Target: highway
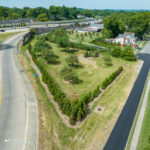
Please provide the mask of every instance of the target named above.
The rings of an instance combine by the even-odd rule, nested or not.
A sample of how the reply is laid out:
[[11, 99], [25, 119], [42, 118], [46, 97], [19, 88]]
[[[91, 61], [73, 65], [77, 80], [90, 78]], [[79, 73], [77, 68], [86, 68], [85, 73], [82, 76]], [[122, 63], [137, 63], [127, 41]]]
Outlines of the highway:
[[36, 150], [37, 148], [38, 134], [38, 114], [36, 98], [32, 87], [25, 73], [21, 67], [18, 61], [17, 56], [17, 45], [19, 41], [22, 37], [23, 33], [20, 34], [15, 36], [5, 41], [0, 49], [0, 83], [2, 87], [2, 100], [2, 104], [0, 108], [0, 150]]
[[127, 142], [128, 138], [136, 113], [143, 91], [146, 81], [148, 73], [150, 69], [150, 42], [148, 42], [148, 43], [145, 48], [144, 48], [140, 54], [138, 54], [138, 58], [144, 61], [143, 65], [135, 83], [130, 94], [126, 103], [121, 113], [109, 138], [104, 148], [104, 150], [124, 150]]

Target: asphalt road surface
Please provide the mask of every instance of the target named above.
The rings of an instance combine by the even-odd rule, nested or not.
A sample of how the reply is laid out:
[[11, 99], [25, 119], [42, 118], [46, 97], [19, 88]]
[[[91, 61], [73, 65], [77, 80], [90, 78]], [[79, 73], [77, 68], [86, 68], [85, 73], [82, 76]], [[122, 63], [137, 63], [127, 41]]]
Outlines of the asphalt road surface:
[[17, 44], [20, 39], [21, 39], [23, 34], [20, 34], [16, 36], [7, 40], [0, 49], [0, 83], [2, 87], [2, 104], [0, 108], [0, 150], [36, 150], [38, 133], [38, 115], [36, 99], [34, 92], [30, 83], [22, 68], [20, 66], [18, 61], [16, 51], [17, 53]]
[[130, 131], [132, 126], [137, 109], [141, 98], [142, 94], [146, 81], [148, 73], [150, 69], [150, 43], [149, 41], [147, 45], [138, 56], [138, 58], [144, 61], [143, 65], [136, 81], [131, 92], [125, 105], [122, 111], [110, 136], [104, 148], [104, 150], [124, 150], [127, 142]]

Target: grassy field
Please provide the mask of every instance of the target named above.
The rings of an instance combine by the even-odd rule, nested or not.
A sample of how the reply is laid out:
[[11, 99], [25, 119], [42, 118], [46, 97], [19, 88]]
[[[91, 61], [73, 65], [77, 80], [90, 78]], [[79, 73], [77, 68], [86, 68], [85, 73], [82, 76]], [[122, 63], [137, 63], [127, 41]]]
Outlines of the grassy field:
[[15, 32], [12, 33], [0, 33], [0, 42], [1, 42], [8, 38], [9, 37], [13, 36], [14, 35], [19, 34]]
[[[126, 149], [127, 150], [131, 149], [130, 148], [130, 146], [134, 132], [138, 118], [142, 105], [144, 98], [145, 93], [147, 85], [148, 80], [147, 82], [146, 80], [146, 83], [142, 96], [138, 109], [133, 123], [132, 128], [130, 132], [130, 134], [127, 142]], [[140, 145], [141, 147], [141, 144], [138, 143], [138, 148], [139, 146]], [[142, 127], [143, 128], [144, 128], [143, 124]], [[150, 76], [150, 72], [149, 75], [147, 76]], [[145, 137], [147, 135], [146, 133]], [[144, 142], [146, 140], [145, 138]], [[141, 140], [142, 142], [144, 141], [142, 140]], [[144, 119], [145, 121], [145, 116]], [[141, 150], [143, 149], [138, 149]], [[149, 105], [148, 103], [147, 105]], [[149, 101], [148, 102], [149, 104]], [[140, 136], [141, 138], [141, 135]]]
[[[77, 74], [78, 75], [80, 80], [82, 80], [82, 83], [78, 84], [71, 84], [63, 80], [60, 75], [60, 70], [65, 66], [67, 66], [67, 64], [65, 60], [69, 55], [70, 57], [70, 53], [64, 52], [62, 48], [60, 48], [55, 44], [50, 43], [51, 47], [52, 46], [55, 53], [59, 58], [56, 60], [60, 63], [56, 64], [46, 64], [46, 61], [41, 57], [39, 57], [39, 61], [43, 64], [45, 64], [45, 66], [50, 73], [61, 87], [68, 97], [73, 99], [78, 97], [83, 94], [93, 90], [94, 89], [103, 82], [106, 77], [107, 77], [115, 71], [121, 66], [129, 65], [130, 67], [133, 63], [132, 62], [128, 62], [117, 58], [111, 57], [113, 65], [111, 66], [105, 66], [103, 59], [104, 56], [108, 56], [110, 54], [106, 53], [100, 54], [100, 57], [96, 58], [84, 58], [83, 55], [84, 51], [78, 51], [75, 53], [80, 59], [80, 63], [82, 67], [80, 67], [76, 69], [74, 69]], [[32, 42], [33, 46], [36, 40]]]
[[144, 48], [146, 46], [147, 42], [148, 41], [137, 41], [138, 46], [142, 48]]
[[[61, 56], [58, 61], [61, 61], [61, 64], [53, 65], [47, 65], [48, 69], [51, 73], [51, 74], [55, 75], [55, 78], [67, 93], [71, 96], [75, 93], [77, 96], [76, 90], [81, 94], [87, 90], [92, 89], [95, 83], [99, 83], [105, 78], [104, 75], [108, 75], [119, 66], [122, 65], [124, 66], [124, 71], [111, 87], [106, 90], [102, 97], [98, 99], [92, 108], [92, 112], [88, 116], [81, 127], [77, 129], [72, 129], [65, 126], [62, 122], [50, 100], [48, 99], [44, 90], [40, 83], [39, 79], [33, 77], [34, 70], [31, 68], [30, 63], [25, 54], [25, 47], [22, 55], [20, 57], [20, 61], [22, 65], [25, 69], [26, 63], [27, 63], [28, 68], [26, 72], [30, 79], [34, 88], [38, 101], [40, 122], [39, 129], [39, 150], [91, 150], [103, 149], [103, 147], [114, 126], [117, 119], [124, 105], [132, 87], [134, 82], [137, 75], [137, 68], [139, 64], [138, 62], [130, 63], [117, 59], [112, 58], [114, 66], [108, 67], [104, 66], [102, 59], [102, 56], [99, 58], [93, 58], [96, 63], [97, 68], [94, 68], [93, 64], [89, 64], [83, 68], [76, 69], [77, 73], [82, 77], [83, 77], [84, 83], [83, 85], [76, 85], [79, 87], [73, 87], [63, 82], [59, 76], [58, 73], [61, 67], [65, 64], [64, 60], [69, 54], [64, 53], [63, 51], [54, 44], [50, 44], [52, 45], [56, 55]], [[101, 106], [105, 109], [102, 114], [98, 114], [95, 110], [97, 106]], [[83, 51], [78, 51], [75, 55], [81, 55]], [[46, 63], [40, 57], [40, 62]], [[70, 90], [71, 95], [67, 90]], [[108, 54], [103, 54], [104, 55]]]
[[[102, 33], [94, 32], [90, 34], [92, 35], [87, 34], [87, 36], [84, 32], [82, 33], [83, 32], [78, 32], [74, 31], [74, 33], [69, 34], [69, 37], [70, 39], [80, 43], [80, 42], [83, 43], [88, 43], [92, 42], [95, 38], [102, 37]], [[82, 38], [82, 35], [84, 35], [84, 38]]]

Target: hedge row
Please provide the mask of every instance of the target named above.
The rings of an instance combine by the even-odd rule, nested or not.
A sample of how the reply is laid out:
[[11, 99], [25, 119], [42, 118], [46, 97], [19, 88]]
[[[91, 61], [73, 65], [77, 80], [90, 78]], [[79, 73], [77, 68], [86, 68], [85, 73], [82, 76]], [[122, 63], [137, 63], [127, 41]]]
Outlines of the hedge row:
[[106, 89], [117, 77], [123, 70], [123, 67], [119, 67], [119, 69], [111, 74], [109, 77], [104, 80], [101, 87], [102, 89]]

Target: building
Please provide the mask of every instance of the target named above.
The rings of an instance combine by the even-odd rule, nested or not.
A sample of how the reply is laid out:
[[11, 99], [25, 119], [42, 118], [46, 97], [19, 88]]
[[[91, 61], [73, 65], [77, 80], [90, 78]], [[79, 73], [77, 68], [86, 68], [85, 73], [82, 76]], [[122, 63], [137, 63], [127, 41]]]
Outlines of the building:
[[96, 20], [92, 21], [91, 21], [90, 25], [91, 24], [89, 27], [84, 28], [84, 31], [91, 32], [100, 32], [104, 27], [103, 21], [101, 19], [99, 20], [94, 21]]
[[118, 43], [121, 45], [119, 46], [123, 46], [122, 47], [126, 45], [130, 45], [134, 48], [136, 48], [137, 44], [136, 43], [137, 37], [135, 37], [135, 33], [129, 32], [124, 32], [124, 34], [119, 34], [118, 37], [117, 37], [113, 39], [107, 39], [107, 41], [114, 43]]

